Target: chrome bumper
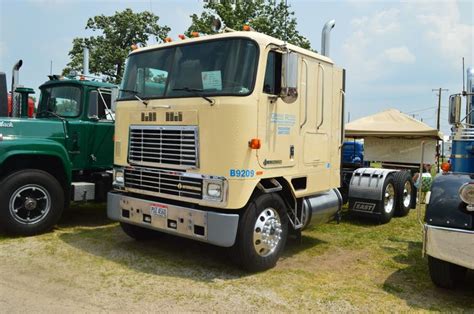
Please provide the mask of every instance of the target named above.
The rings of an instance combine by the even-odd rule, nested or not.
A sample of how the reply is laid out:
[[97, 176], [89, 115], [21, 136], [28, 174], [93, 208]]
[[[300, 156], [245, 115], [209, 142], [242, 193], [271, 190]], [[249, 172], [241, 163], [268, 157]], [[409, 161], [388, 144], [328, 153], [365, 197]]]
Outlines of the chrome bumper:
[[[188, 208], [131, 197], [115, 192], [108, 192], [107, 211], [108, 217], [113, 220], [136, 225], [142, 227], [172, 234], [224, 247], [229, 247], [234, 244], [237, 232], [239, 218], [239, 214], [225, 214]], [[153, 206], [154, 211], [150, 210]]]
[[425, 224], [424, 226], [423, 249], [423, 253], [441, 260], [445, 261], [471, 269], [474, 269], [474, 231], [433, 226]]

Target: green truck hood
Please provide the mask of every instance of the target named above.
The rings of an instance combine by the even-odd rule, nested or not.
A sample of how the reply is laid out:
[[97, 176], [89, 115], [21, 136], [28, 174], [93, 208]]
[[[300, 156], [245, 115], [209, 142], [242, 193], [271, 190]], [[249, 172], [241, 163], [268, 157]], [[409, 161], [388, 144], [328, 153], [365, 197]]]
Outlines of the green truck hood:
[[64, 142], [65, 133], [64, 132], [64, 126], [62, 121], [58, 119], [42, 119], [20, 118], [0, 118], [0, 134], [11, 139], [20, 138], [35, 138], [59, 140], [59, 141]]

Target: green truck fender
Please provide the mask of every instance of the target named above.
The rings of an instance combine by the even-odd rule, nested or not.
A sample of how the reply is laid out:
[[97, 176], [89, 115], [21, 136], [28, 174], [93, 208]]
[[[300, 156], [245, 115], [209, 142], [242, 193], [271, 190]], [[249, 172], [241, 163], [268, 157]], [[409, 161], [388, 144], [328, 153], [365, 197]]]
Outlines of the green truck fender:
[[17, 138], [9, 140], [4, 138], [0, 143], [0, 167], [2, 167], [7, 160], [16, 156], [45, 156], [58, 158], [62, 163], [65, 176], [68, 185], [71, 184], [72, 178], [72, 168], [68, 153], [62, 144], [49, 139], [31, 138]]

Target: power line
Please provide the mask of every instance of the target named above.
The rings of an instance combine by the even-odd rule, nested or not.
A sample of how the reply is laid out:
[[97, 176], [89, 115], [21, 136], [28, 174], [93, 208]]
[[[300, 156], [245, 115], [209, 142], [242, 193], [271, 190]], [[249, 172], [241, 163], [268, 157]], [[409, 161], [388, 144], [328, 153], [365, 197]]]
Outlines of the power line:
[[425, 111], [432, 110], [438, 108], [435, 106], [431, 107], [429, 107], [421, 109], [414, 110], [409, 112], [406, 113], [409, 114]]

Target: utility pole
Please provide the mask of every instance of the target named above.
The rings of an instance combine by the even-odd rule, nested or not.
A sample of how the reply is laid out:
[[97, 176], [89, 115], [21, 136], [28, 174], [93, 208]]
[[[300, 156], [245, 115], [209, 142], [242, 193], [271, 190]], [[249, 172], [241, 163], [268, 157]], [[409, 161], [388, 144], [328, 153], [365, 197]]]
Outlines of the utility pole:
[[[438, 98], [437, 117], [437, 127], [438, 133], [440, 130], [440, 121], [441, 101], [441, 96], [443, 91], [448, 91], [448, 89], [438, 88], [440, 89], [432, 89], [432, 92], [438, 91]], [[440, 144], [438, 139], [437, 141], [436, 153], [437, 159], [437, 172], [439, 172], [440, 168]]]

